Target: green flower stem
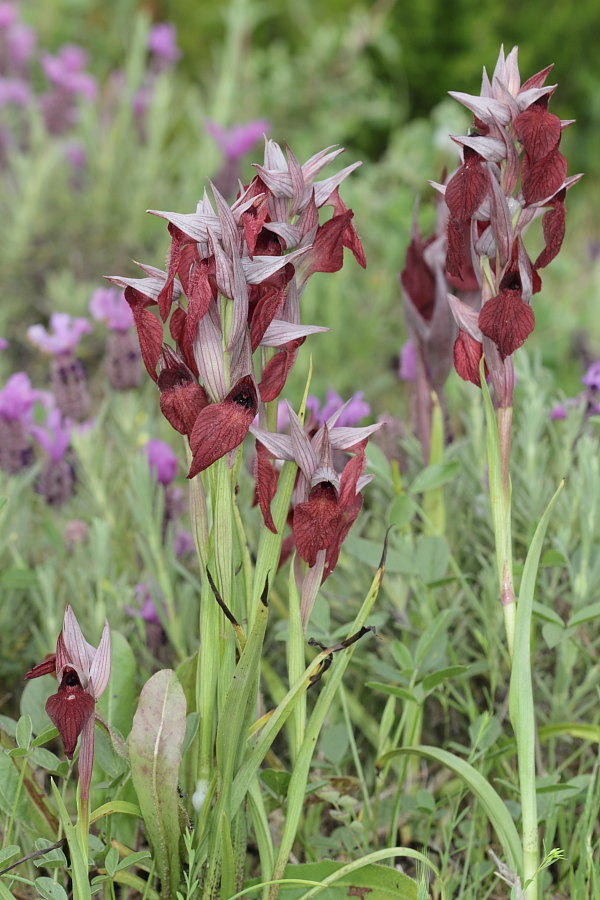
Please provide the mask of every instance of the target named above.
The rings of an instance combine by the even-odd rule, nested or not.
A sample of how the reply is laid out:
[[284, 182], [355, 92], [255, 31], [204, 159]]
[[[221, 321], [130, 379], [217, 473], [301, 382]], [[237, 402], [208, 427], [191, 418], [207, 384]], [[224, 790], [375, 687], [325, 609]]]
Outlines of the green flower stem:
[[[320, 732], [355, 648], [355, 643], [338, 653], [337, 658], [332, 664], [306, 727], [304, 737], [291, 776], [288, 792], [288, 803], [287, 814], [276, 862], [270, 878], [275, 881], [282, 878], [295, 839], [302, 814], [311, 762]], [[384, 570], [383, 562], [377, 572], [368, 593], [350, 630], [349, 635], [356, 633], [365, 623], [371, 612], [379, 591]], [[279, 887], [275, 885], [264, 895], [271, 900], [275, 900], [278, 894]]]
[[[305, 669], [305, 636], [301, 621], [300, 598], [297, 588], [294, 573], [294, 560], [292, 559], [289, 570], [289, 630], [287, 644], [287, 660], [289, 685], [296, 683], [301, 676]], [[302, 694], [290, 717], [289, 727], [290, 735], [290, 756], [293, 764], [299, 754], [303, 739], [306, 725], [306, 694]]]

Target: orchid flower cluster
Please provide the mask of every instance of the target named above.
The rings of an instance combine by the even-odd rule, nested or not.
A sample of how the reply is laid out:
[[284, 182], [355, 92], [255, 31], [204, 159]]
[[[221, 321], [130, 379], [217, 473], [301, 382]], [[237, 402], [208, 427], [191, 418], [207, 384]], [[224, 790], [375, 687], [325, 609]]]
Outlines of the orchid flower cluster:
[[[277, 143], [267, 140], [264, 163], [230, 208], [217, 190], [213, 190], [215, 207], [205, 193], [194, 214], [150, 211], [168, 221], [171, 243], [167, 272], [142, 265], [146, 278], [110, 277], [113, 282], [123, 287], [137, 328], [143, 361], [149, 374], [160, 390], [160, 409], [174, 428], [188, 437], [192, 455], [190, 479], [242, 444], [259, 409], [259, 405], [276, 400], [283, 388], [299, 348], [308, 335], [327, 330], [321, 327], [300, 324], [299, 300], [310, 276], [316, 271], [333, 272], [342, 268], [344, 245], [350, 248], [361, 265], [365, 264], [361, 243], [352, 224], [352, 213], [342, 202], [337, 188], [359, 163], [351, 165], [325, 180], [315, 180], [322, 169], [343, 151], [328, 149], [317, 154], [301, 166], [288, 149], [287, 158]], [[321, 225], [319, 221], [319, 208], [333, 206], [334, 216]], [[166, 321], [174, 346], [163, 341]], [[257, 375], [252, 357], [258, 353]], [[157, 306], [159, 319], [148, 308]]]
[[[462, 150], [462, 164], [445, 185], [434, 185], [443, 196], [448, 209], [446, 270], [449, 283], [461, 290], [477, 290], [481, 306], [472, 306], [449, 294], [450, 305], [459, 330], [454, 347], [454, 361], [459, 376], [480, 385], [479, 365], [483, 354], [500, 408], [512, 406], [514, 375], [512, 354], [524, 343], [534, 327], [535, 319], [531, 304], [533, 295], [541, 290], [541, 272], [559, 253], [565, 233], [565, 199], [567, 190], [580, 179], [581, 175], [567, 177], [567, 161], [560, 151], [561, 132], [572, 121], [562, 121], [547, 108], [557, 85], [545, 85], [551, 65], [521, 83], [516, 46], [506, 57], [502, 48], [491, 81], [485, 70], [479, 97], [455, 91], [449, 93], [474, 113], [473, 129], [468, 136], [453, 138]], [[544, 247], [533, 261], [526, 247], [525, 234], [532, 222], [542, 216]]]

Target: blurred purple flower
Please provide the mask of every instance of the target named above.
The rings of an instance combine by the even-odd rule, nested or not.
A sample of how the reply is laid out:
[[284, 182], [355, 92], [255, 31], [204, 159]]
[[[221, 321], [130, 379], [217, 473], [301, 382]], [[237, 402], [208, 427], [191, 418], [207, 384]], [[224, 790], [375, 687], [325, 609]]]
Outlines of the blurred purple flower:
[[95, 100], [97, 93], [97, 83], [95, 78], [84, 70], [87, 60], [87, 53], [80, 46], [67, 44], [61, 47], [57, 55], [44, 54], [41, 59], [42, 68], [46, 76], [51, 83], [70, 94], [79, 94], [91, 101]]
[[167, 487], [174, 479], [176, 475], [178, 466], [178, 459], [175, 453], [172, 449], [169, 444], [157, 439], [151, 439], [145, 446], [145, 450], [150, 468], [154, 473], [159, 483]]
[[80, 141], [74, 139], [66, 142], [64, 149], [65, 156], [72, 170], [78, 173], [85, 167], [87, 159], [86, 151], [83, 145]]
[[[336, 422], [336, 427], [350, 427], [354, 426], [362, 419], [371, 414], [371, 409], [369, 405], [363, 398], [363, 392], [358, 392], [353, 394], [348, 403]], [[333, 389], [328, 389], [325, 403], [318, 417], [321, 426], [336, 412], [345, 404], [342, 399]]]
[[29, 26], [21, 22], [16, 22], [9, 30], [7, 34], [7, 54], [12, 65], [17, 71], [22, 72], [29, 62], [34, 52], [37, 40], [35, 31]]
[[0, 351], [8, 348], [8, 341], [6, 341], [6, 339], [0, 337]]
[[30, 420], [33, 407], [36, 401], [41, 398], [41, 392], [32, 388], [29, 376], [24, 372], [17, 372], [10, 377], [0, 392], [0, 418], [9, 421], [17, 421], [26, 422]]
[[592, 391], [600, 391], [600, 361], [596, 361], [590, 366], [581, 380], [584, 385]]
[[27, 105], [31, 96], [31, 90], [29, 85], [23, 78], [8, 78], [0, 77], [0, 108], [10, 104], [23, 107]]
[[398, 375], [401, 380], [409, 382], [414, 382], [416, 378], [416, 346], [412, 340], [407, 340], [403, 346], [400, 353], [400, 358], [398, 371]]
[[79, 342], [82, 335], [93, 331], [90, 324], [85, 318], [73, 318], [68, 313], [51, 313], [49, 330], [38, 324], [31, 326], [27, 329], [27, 336], [32, 343], [44, 352], [55, 355], [72, 352]]
[[65, 456], [71, 442], [71, 422], [68, 418], [64, 418], [61, 412], [57, 407], [49, 411], [46, 421], [45, 426], [30, 425], [29, 430], [53, 462], [60, 462]]
[[[330, 387], [327, 392], [325, 403], [322, 408], [319, 399], [312, 395], [308, 395], [306, 403], [305, 428], [320, 427], [345, 404], [342, 398]], [[369, 405], [363, 398], [363, 392], [357, 392], [350, 398], [344, 410], [336, 421], [336, 427], [353, 427], [363, 418], [371, 414], [371, 409]], [[282, 433], [287, 429], [289, 422], [289, 405], [283, 402], [278, 404], [277, 423], [277, 430]]]
[[129, 615], [141, 618], [148, 623], [160, 624], [160, 618], [156, 608], [155, 593], [161, 594], [156, 586], [146, 582], [140, 582], [135, 586], [136, 600], [138, 604], [138, 608], [136, 608], [126, 605], [125, 610]]
[[134, 116], [138, 119], [143, 119], [151, 102], [154, 90], [154, 86], [152, 81], [148, 79], [136, 92], [133, 98], [132, 105]]
[[5, 2], [0, 2], [0, 31], [6, 30], [16, 21], [17, 15], [17, 11], [11, 3]]
[[148, 36], [147, 45], [151, 52], [162, 62], [171, 64], [176, 62], [181, 57], [181, 51], [176, 42], [176, 29], [174, 25], [170, 23], [158, 23], [153, 25]]
[[89, 307], [91, 315], [95, 320], [105, 322], [110, 331], [124, 332], [128, 331], [133, 324], [133, 317], [131, 310], [124, 297], [124, 293], [113, 287], [95, 289], [91, 297]]
[[195, 548], [195, 544], [193, 536], [189, 531], [182, 529], [176, 532], [173, 539], [173, 550], [176, 557], [180, 557], [192, 553]]
[[556, 404], [552, 409], [550, 413], [550, 420], [564, 420], [567, 416], [567, 412], [565, 404]]
[[207, 119], [204, 123], [205, 129], [218, 145], [224, 157], [228, 160], [237, 160], [246, 154], [263, 136], [270, 128], [270, 123], [264, 119], [253, 120], [246, 123], [233, 125], [230, 129], [225, 129], [213, 120]]

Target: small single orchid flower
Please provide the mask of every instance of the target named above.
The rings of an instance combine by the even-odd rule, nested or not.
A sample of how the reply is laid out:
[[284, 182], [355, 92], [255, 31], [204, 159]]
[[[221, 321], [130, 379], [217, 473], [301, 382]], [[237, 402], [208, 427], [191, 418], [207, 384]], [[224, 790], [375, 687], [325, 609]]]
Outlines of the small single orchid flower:
[[111, 645], [109, 625], [106, 620], [99, 645], [96, 649], [85, 640], [72, 608], [69, 604], [65, 610], [63, 626], [58, 638], [55, 653], [29, 671], [24, 678], [29, 679], [56, 672], [59, 685], [58, 691], [46, 701], [46, 711], [61, 735], [67, 759], [72, 759], [78, 739], [81, 734], [79, 758], [80, 790], [82, 801], [88, 801], [93, 766], [95, 705], [108, 684], [111, 670]]
[[[250, 429], [257, 441], [257, 496], [266, 526], [276, 534], [276, 529], [270, 511], [270, 504], [277, 486], [277, 476], [269, 462], [269, 458], [296, 462], [300, 470], [294, 494], [293, 533], [299, 554], [311, 567], [315, 565], [318, 551], [325, 551], [322, 560], [325, 579], [334, 570], [344, 538], [363, 505], [360, 490], [370, 482], [372, 476], [362, 474], [365, 463], [365, 449], [367, 438], [381, 427], [380, 423], [359, 428], [336, 425], [349, 405], [349, 401], [341, 407], [310, 437], [303, 428], [295, 412], [289, 406], [290, 435], [270, 433], [254, 426]], [[344, 450], [356, 455], [345, 466], [341, 477], [333, 467], [333, 450]], [[296, 512], [299, 508], [300, 512], [296, 521]]]

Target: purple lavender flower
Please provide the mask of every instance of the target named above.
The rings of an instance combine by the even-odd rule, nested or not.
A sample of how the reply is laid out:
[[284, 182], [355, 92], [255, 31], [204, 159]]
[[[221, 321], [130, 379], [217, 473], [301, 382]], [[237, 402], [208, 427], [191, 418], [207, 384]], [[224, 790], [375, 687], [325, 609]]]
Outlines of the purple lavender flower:
[[34, 404], [41, 396], [41, 392], [32, 388], [29, 376], [24, 372], [17, 372], [10, 377], [0, 392], [0, 417], [6, 421], [14, 421], [29, 422]]
[[87, 60], [87, 55], [83, 48], [76, 45], [67, 44], [61, 47], [57, 55], [43, 54], [41, 61], [42, 69], [50, 82], [68, 94], [80, 95], [91, 101], [96, 100], [97, 90], [97, 83], [94, 77], [84, 71]]
[[3, 2], [0, 5], [0, 31], [7, 30], [17, 20], [17, 11], [11, 3]]
[[145, 448], [150, 468], [155, 474], [158, 482], [166, 487], [173, 481], [176, 475], [178, 466], [178, 460], [176, 455], [169, 444], [157, 439], [152, 439], [146, 444]]
[[176, 557], [179, 557], [187, 555], [193, 552], [195, 548], [195, 544], [193, 536], [190, 532], [184, 529], [177, 530], [173, 538], [173, 551]]
[[8, 348], [8, 341], [0, 336], [0, 351]]
[[566, 419], [567, 415], [567, 410], [565, 404], [556, 404], [552, 409], [550, 413], [550, 420], [561, 420]]
[[237, 124], [225, 129], [213, 120], [207, 119], [204, 124], [205, 129], [218, 145], [225, 159], [232, 161], [238, 160], [246, 154], [270, 129], [270, 123], [264, 119], [253, 120], [247, 123]]
[[403, 346], [400, 353], [400, 358], [398, 371], [398, 375], [401, 380], [409, 382], [414, 382], [416, 378], [416, 348], [413, 340], [407, 340]]
[[72, 353], [83, 334], [91, 332], [92, 328], [89, 322], [83, 318], [73, 318], [69, 314], [56, 312], [51, 314], [50, 321], [50, 331], [39, 324], [31, 326], [27, 329], [27, 335], [30, 341], [41, 350], [46, 353], [54, 355]]
[[0, 108], [11, 105], [23, 107], [27, 105], [31, 97], [31, 90], [29, 85], [23, 78], [8, 78], [0, 77]]
[[91, 315], [95, 320], [105, 322], [110, 331], [127, 332], [133, 324], [133, 317], [131, 310], [124, 297], [124, 293], [113, 287], [95, 289], [91, 297], [89, 307]]
[[[370, 415], [371, 409], [369, 405], [363, 398], [363, 392], [356, 392], [349, 400], [336, 422], [337, 427], [353, 427], [363, 418]], [[342, 398], [332, 389], [328, 389], [325, 403], [319, 415], [319, 424], [323, 425], [328, 419], [344, 405]]]
[[155, 597], [157, 594], [160, 598], [160, 592], [158, 588], [154, 583], [148, 582], [141, 582], [135, 585], [136, 600], [138, 605], [137, 608], [129, 605], [124, 606], [128, 615], [141, 618], [147, 623], [160, 625], [160, 618], [157, 611]]
[[592, 392], [600, 391], [600, 361], [595, 361], [589, 368], [581, 380], [584, 385]]
[[34, 52], [36, 44], [36, 35], [33, 29], [27, 25], [21, 22], [16, 22], [7, 35], [7, 54], [10, 62], [14, 70], [18, 72], [24, 72]]
[[29, 430], [44, 450], [52, 462], [57, 463], [64, 459], [70, 444], [72, 424], [69, 419], [63, 417], [62, 413], [57, 407], [49, 411], [44, 427], [33, 424], [29, 426]]
[[161, 63], [173, 64], [181, 57], [181, 51], [176, 42], [176, 29], [173, 24], [164, 22], [153, 25], [148, 36], [147, 44], [149, 49], [157, 58]]
[[71, 168], [75, 174], [80, 174], [85, 167], [87, 159], [87, 155], [84, 147], [82, 143], [75, 139], [73, 139], [66, 142], [64, 146], [64, 154]]

